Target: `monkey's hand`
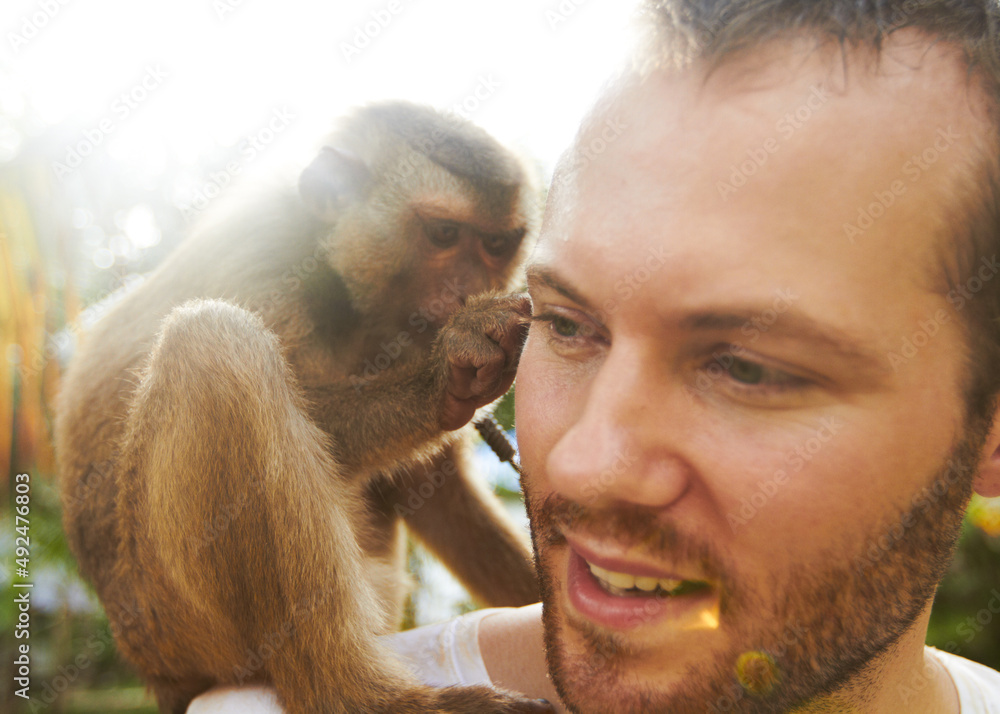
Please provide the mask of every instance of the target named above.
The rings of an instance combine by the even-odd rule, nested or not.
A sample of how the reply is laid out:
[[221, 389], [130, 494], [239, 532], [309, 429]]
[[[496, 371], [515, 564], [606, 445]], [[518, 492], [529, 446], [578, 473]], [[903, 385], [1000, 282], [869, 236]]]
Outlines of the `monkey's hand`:
[[443, 392], [439, 423], [443, 430], [459, 429], [471, 420], [476, 410], [502, 396], [512, 385], [530, 319], [530, 300], [523, 294], [500, 295], [486, 294], [473, 297], [450, 317], [439, 333], [434, 346], [433, 359], [439, 365]]

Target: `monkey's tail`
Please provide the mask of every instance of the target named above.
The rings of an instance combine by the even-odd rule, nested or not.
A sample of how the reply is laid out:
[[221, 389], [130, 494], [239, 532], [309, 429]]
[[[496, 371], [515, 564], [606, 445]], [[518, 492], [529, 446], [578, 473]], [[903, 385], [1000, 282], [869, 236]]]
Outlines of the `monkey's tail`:
[[473, 422], [475, 427], [483, 439], [501, 461], [509, 463], [518, 475], [521, 476], [521, 468], [517, 457], [516, 450], [496, 420], [489, 414]]

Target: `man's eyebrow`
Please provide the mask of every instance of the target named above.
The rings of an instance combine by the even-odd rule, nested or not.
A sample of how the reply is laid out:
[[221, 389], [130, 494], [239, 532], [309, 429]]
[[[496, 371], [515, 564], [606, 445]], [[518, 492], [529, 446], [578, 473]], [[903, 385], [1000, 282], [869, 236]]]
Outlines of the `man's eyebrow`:
[[739, 329], [745, 336], [750, 329], [757, 333], [769, 333], [803, 340], [828, 350], [842, 357], [866, 363], [878, 369], [885, 368], [884, 356], [866, 347], [862, 338], [832, 325], [820, 322], [809, 316], [791, 309], [778, 315], [772, 320], [765, 321], [764, 314], [774, 311], [768, 306], [759, 310], [750, 308], [733, 310], [703, 311], [685, 316], [680, 323], [681, 328], [698, 331], [730, 331]]
[[[747, 338], [749, 330], [802, 340], [826, 350], [842, 358], [857, 362], [858, 366], [877, 372], [885, 371], [887, 367], [884, 355], [865, 346], [863, 337], [819, 321], [793, 308], [776, 316], [774, 320], [766, 320], [764, 316], [773, 311], [771, 304], [732, 309], [728, 307], [698, 311], [685, 315], [675, 325], [690, 331], [711, 331], [730, 332], [737, 330]], [[529, 289], [534, 284], [551, 289], [586, 309], [594, 309], [589, 301], [550, 268], [536, 264], [528, 266], [526, 273]]]
[[554, 270], [536, 264], [528, 266], [526, 270], [526, 278], [530, 289], [532, 283], [541, 285], [555, 291], [584, 308], [593, 310], [593, 305], [575, 289], [558, 276]]

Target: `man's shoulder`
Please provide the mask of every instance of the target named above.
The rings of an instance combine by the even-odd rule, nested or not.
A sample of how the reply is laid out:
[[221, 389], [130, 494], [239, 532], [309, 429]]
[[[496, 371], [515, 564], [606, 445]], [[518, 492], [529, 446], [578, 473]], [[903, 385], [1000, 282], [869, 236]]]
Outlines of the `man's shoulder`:
[[950, 675], [958, 691], [963, 714], [1000, 714], [1000, 672], [984, 665], [962, 657], [932, 648], [926, 649], [943, 665]]

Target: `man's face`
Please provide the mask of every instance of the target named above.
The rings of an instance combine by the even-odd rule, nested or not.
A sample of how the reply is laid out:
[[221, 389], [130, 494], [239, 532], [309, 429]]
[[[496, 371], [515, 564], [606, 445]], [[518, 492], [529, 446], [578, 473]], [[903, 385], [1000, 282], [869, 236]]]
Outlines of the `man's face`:
[[947, 296], [939, 255], [955, 215], [947, 210], [983, 129], [960, 62], [944, 50], [892, 43], [878, 72], [854, 56], [845, 67], [838, 53], [777, 47], [706, 77], [695, 69], [625, 84], [592, 118], [554, 188], [528, 280], [535, 317], [518, 373], [517, 422], [525, 488], [542, 579], [550, 666], [566, 703], [586, 712], [782, 711], [851, 682], [866, 664], [903, 643], [922, 644], [932, 594], [949, 554], [983, 442], [965, 437], [963, 314]]

